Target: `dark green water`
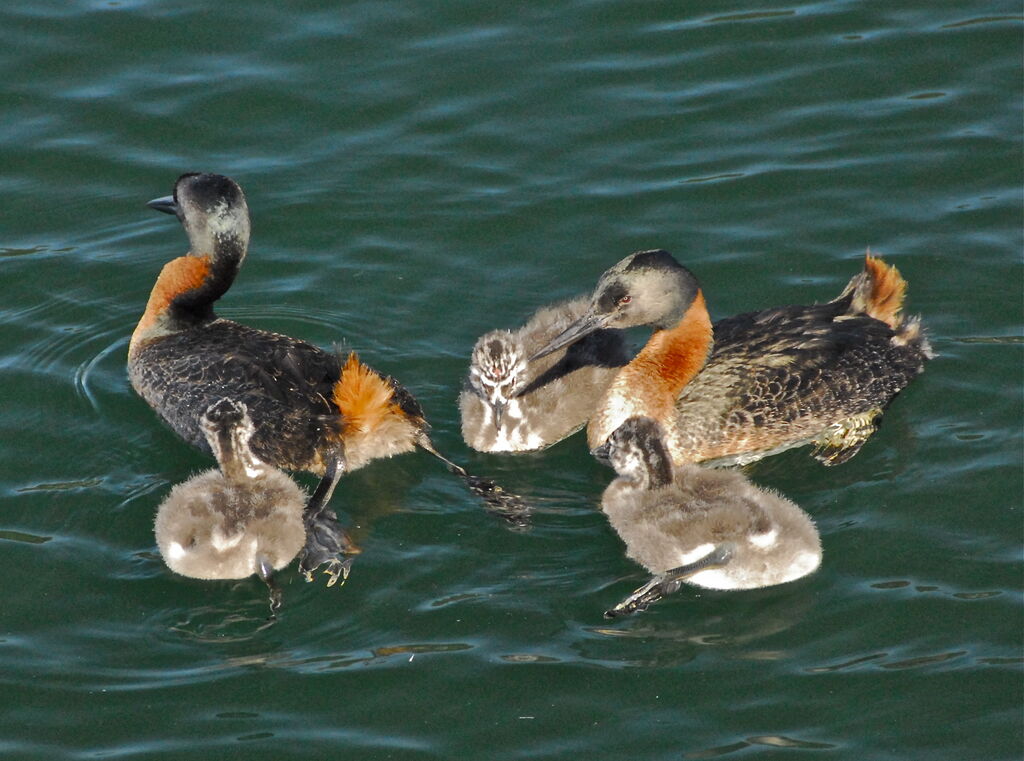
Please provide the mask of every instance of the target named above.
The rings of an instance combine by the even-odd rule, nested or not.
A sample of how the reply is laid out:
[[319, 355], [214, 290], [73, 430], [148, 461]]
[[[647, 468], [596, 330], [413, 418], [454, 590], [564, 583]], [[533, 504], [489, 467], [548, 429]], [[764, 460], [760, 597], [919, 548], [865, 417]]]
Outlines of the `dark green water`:
[[[402, 1], [364, 3], [40, 2], [25, 0], [0, 9], [0, 378], [0, 576], [6, 583], [0, 615], [0, 754], [5, 758], [697, 759], [701, 758], [1018, 759], [1022, 749], [1022, 180], [1022, 8], [1015, 2], [654, 3], [553, 0], [512, 4]], [[818, 521], [826, 554], [821, 571], [792, 585], [735, 594], [687, 590], [633, 619], [607, 624], [600, 613], [643, 580], [595, 505], [610, 476], [574, 437], [542, 455], [508, 458], [470, 453], [460, 440], [455, 402], [471, 344], [487, 328], [515, 325], [540, 304], [588, 289], [603, 269], [635, 248], [669, 248], [701, 277], [713, 315], [833, 297], [856, 270], [866, 246], [886, 255], [910, 281], [909, 310], [923, 315], [940, 356], [891, 409], [881, 430], [852, 462], [831, 470], [794, 451], [755, 465], [751, 477], [792, 497]], [[444, 451], [538, 504], [533, 530], [515, 533], [494, 521], [427, 455], [408, 455], [368, 467], [343, 481], [334, 503], [365, 549], [345, 587], [330, 590], [289, 573], [282, 620], [264, 629], [266, 599], [257, 582], [201, 583], [173, 576], [156, 556], [151, 518], [170, 486], [210, 463], [176, 439], [129, 389], [123, 369], [128, 338], [161, 264], [186, 248], [180, 227], [142, 205], [190, 169], [227, 172], [246, 187], [255, 225], [251, 258], [220, 312], [257, 326], [353, 348], [418, 394]]]

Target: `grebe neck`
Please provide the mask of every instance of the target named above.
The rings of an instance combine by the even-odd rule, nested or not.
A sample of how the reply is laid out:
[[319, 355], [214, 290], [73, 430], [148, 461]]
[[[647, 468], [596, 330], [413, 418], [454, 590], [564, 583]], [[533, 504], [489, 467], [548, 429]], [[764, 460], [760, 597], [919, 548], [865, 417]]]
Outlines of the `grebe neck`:
[[692, 302], [675, 325], [654, 332], [644, 347], [625, 369], [630, 371], [630, 375], [640, 373], [657, 380], [665, 396], [674, 402], [685, 386], [699, 373], [706, 363], [713, 345], [713, 329], [702, 292], [698, 290]]
[[648, 416], [668, 426], [677, 398], [683, 389], [700, 371], [705, 365], [713, 344], [712, 326], [702, 293], [698, 290], [692, 302], [675, 325], [655, 331], [644, 347], [632, 361], [621, 370], [609, 387], [597, 413], [593, 416], [588, 427], [588, 443], [591, 449], [599, 448], [612, 432], [628, 418], [634, 416]]
[[245, 256], [245, 249], [236, 236], [218, 236], [212, 254], [187, 254], [165, 264], [150, 294], [146, 308], [132, 336], [129, 351], [130, 357], [145, 339], [189, 329], [216, 320], [213, 305], [230, 287]]

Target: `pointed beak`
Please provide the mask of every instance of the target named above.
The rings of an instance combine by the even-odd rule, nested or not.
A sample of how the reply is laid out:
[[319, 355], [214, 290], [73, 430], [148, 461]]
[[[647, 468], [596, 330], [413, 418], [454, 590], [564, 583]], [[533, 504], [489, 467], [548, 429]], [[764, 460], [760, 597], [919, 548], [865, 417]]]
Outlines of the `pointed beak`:
[[277, 613], [280, 610], [282, 602], [282, 591], [275, 581], [272, 564], [266, 556], [261, 553], [256, 558], [257, 569], [257, 574], [261, 580], [265, 582], [268, 588], [270, 612], [270, 620], [276, 619]]
[[165, 196], [148, 201], [146, 205], [155, 210], [177, 216], [179, 211], [179, 207], [172, 196]]
[[599, 462], [603, 465], [611, 467], [611, 446], [610, 441], [606, 440], [604, 443], [591, 450], [591, 455]]
[[553, 338], [542, 348], [529, 358], [531, 362], [541, 358], [561, 349], [604, 327], [607, 317], [601, 316], [588, 311], [558, 335]]
[[507, 404], [503, 401], [494, 401], [490, 403], [490, 405], [493, 411], [495, 429], [499, 431], [501, 423]]
[[268, 584], [272, 584], [273, 574], [273, 567], [269, 559], [261, 553], [256, 557], [256, 572], [260, 579]]

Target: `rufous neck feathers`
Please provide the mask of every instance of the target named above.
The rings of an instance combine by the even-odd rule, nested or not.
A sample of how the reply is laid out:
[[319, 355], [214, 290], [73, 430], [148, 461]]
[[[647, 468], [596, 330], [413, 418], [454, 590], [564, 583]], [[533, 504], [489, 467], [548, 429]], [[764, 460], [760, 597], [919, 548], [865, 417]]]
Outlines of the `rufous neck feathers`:
[[173, 330], [173, 326], [165, 324], [173, 320], [172, 305], [176, 302], [185, 299], [191, 294], [195, 294], [209, 282], [212, 270], [210, 257], [186, 255], [173, 260], [165, 264], [151, 292], [144, 312], [132, 335], [129, 352], [131, 354], [143, 339], [156, 332]]
[[620, 371], [606, 393], [588, 427], [588, 443], [592, 449], [601, 446], [611, 433], [629, 417], [648, 416], [664, 424], [671, 418], [677, 398], [683, 389], [704, 367], [713, 345], [713, 330], [702, 293], [698, 290], [692, 302], [678, 322], [672, 327], [656, 331], [636, 357]]

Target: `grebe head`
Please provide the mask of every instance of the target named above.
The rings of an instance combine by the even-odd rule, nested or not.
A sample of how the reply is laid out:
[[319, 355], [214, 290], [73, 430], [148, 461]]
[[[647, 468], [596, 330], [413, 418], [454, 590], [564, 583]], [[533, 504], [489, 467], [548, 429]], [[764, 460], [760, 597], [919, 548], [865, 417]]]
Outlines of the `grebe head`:
[[244, 403], [225, 398], [211, 405], [204, 414], [200, 422], [200, 426], [226, 478], [235, 482], [258, 478], [267, 473], [268, 466], [256, 457], [249, 445], [255, 428]]
[[509, 402], [517, 395], [523, 384], [524, 374], [527, 368], [527, 361], [521, 341], [516, 340], [509, 331], [492, 331], [479, 339], [473, 349], [469, 374], [469, 384], [483, 400], [493, 409], [496, 426], [500, 425], [501, 418]]
[[619, 476], [638, 483], [644, 489], [655, 489], [668, 485], [673, 479], [672, 464], [664, 444], [664, 433], [660, 424], [650, 417], [631, 417], [619, 426], [611, 435], [604, 446], [609, 461]]
[[175, 215], [183, 225], [190, 242], [190, 252], [195, 255], [212, 254], [225, 247], [240, 250], [242, 257], [247, 249], [250, 235], [250, 218], [245, 196], [240, 186], [230, 178], [219, 174], [199, 173], [185, 173], [176, 181], [173, 195], [151, 200], [147, 205], [158, 211]]
[[699, 283], [692, 273], [677, 262], [671, 254], [661, 249], [633, 253], [606, 271], [600, 278], [587, 310], [577, 320], [529, 359], [533, 360], [545, 356], [602, 328], [624, 328], [646, 325], [652, 326], [657, 330], [671, 327], [678, 322], [700, 292]]

